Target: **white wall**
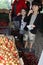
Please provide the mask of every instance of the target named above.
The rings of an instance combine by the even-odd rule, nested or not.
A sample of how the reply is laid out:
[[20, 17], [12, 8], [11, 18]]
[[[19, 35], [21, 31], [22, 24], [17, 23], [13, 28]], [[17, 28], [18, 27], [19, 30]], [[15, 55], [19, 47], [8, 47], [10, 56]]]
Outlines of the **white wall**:
[[43, 51], [42, 51], [39, 61], [38, 65], [43, 65]]

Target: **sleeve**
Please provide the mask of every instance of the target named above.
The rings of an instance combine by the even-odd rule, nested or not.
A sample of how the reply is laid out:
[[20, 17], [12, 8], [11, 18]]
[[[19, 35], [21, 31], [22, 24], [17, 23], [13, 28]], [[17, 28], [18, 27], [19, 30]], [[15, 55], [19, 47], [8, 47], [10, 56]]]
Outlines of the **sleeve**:
[[16, 14], [20, 13], [22, 8], [27, 8], [27, 7], [24, 1], [21, 0], [18, 4], [16, 10]]
[[29, 24], [28, 18], [29, 19], [28, 17], [25, 17], [24, 21], [26, 22], [26, 27], [25, 25], [24, 30], [28, 31], [27, 25]]
[[37, 22], [36, 20], [35, 25], [37, 29], [41, 29], [42, 23], [42, 15], [40, 13], [37, 18]]

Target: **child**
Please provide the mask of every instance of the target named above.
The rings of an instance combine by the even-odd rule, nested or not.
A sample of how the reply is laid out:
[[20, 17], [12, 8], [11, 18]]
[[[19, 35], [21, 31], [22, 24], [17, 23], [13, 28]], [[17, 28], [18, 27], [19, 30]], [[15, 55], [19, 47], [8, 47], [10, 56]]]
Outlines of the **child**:
[[28, 20], [27, 25], [25, 28], [25, 31], [27, 27], [28, 29], [28, 33], [27, 31], [25, 35], [24, 33], [24, 41], [26, 42], [25, 45], [25, 49], [28, 45], [28, 37], [29, 39], [30, 46], [29, 46], [31, 51], [33, 44], [35, 41], [35, 40], [37, 29], [39, 29], [42, 21], [40, 20], [42, 20], [41, 17], [42, 19], [41, 13], [40, 15], [38, 9], [39, 11], [39, 3], [33, 1], [32, 4], [32, 10], [29, 11], [28, 15], [26, 20]]
[[[27, 13], [27, 9], [26, 8], [22, 8], [22, 10], [21, 10], [21, 15], [18, 16], [15, 18], [15, 22], [18, 22], [19, 23], [19, 26], [16, 27], [18, 28], [19, 31], [19, 38], [21, 43], [23, 43], [24, 27], [26, 26], [26, 21], [23, 20], [26, 19], [26, 13]], [[19, 27], [19, 28], [18, 28]]]

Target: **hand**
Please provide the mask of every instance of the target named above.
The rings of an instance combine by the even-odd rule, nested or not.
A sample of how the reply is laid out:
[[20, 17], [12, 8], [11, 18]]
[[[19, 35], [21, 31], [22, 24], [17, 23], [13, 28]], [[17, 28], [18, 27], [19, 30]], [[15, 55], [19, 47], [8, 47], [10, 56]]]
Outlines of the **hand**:
[[33, 29], [35, 26], [36, 25], [32, 25]]
[[33, 14], [33, 10], [30, 10], [27, 15], [28, 17], [32, 12]]
[[18, 16], [22, 13], [18, 13], [17, 16]]
[[30, 31], [31, 30], [36, 27], [35, 26], [35, 25], [27, 25], [27, 27]]

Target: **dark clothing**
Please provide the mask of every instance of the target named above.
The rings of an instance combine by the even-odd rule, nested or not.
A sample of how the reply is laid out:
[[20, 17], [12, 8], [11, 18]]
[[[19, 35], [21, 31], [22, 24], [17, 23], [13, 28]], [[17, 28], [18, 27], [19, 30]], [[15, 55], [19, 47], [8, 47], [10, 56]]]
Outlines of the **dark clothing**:
[[30, 2], [27, 1], [26, 5], [27, 7], [27, 14], [29, 12], [30, 8]]
[[[21, 25], [22, 16], [20, 16], [22, 15], [18, 16], [15, 18], [15, 22], [18, 21], [19, 23], [19, 29]], [[28, 22], [26, 21], [25, 20], [27, 17], [24, 18], [24, 23], [25, 22]]]
[[[35, 24], [35, 28], [34, 28], [31, 30], [30, 31], [31, 33], [36, 34], [38, 28], [39, 29], [40, 29], [42, 22], [42, 15], [40, 14], [38, 14], [33, 24], [34, 26]], [[26, 18], [25, 21], [27, 21], [27, 25], [29, 25], [32, 14]], [[23, 29], [27, 30], [27, 26]]]
[[18, 3], [17, 1], [15, 5], [14, 3], [14, 14], [12, 15], [16, 16], [16, 7]]
[[41, 0], [33, 0], [36, 2], [41, 3]]
[[40, 32], [43, 33], [43, 13], [41, 14], [42, 16], [42, 21], [40, 29]]
[[[16, 28], [19, 30], [19, 31], [18, 30], [19, 36], [18, 37], [20, 42], [22, 45], [23, 46], [24, 46], [23, 41], [23, 33], [24, 35], [23, 31], [22, 33], [19, 32], [22, 31], [21, 29], [21, 25], [22, 21], [21, 20], [22, 20], [22, 16], [20, 16], [22, 15], [18, 16], [14, 19], [15, 21], [14, 20], [15, 24], [17, 21], [19, 24]], [[27, 17], [23, 18], [25, 19]], [[23, 21], [24, 22], [24, 19]], [[26, 22], [26, 21], [25, 20], [25, 22]], [[17, 25], [17, 24], [16, 23], [16, 25]], [[19, 27], [19, 28], [18, 29], [18, 27]]]
[[41, 10], [42, 12], [43, 6], [43, 4], [41, 4], [40, 12]]

